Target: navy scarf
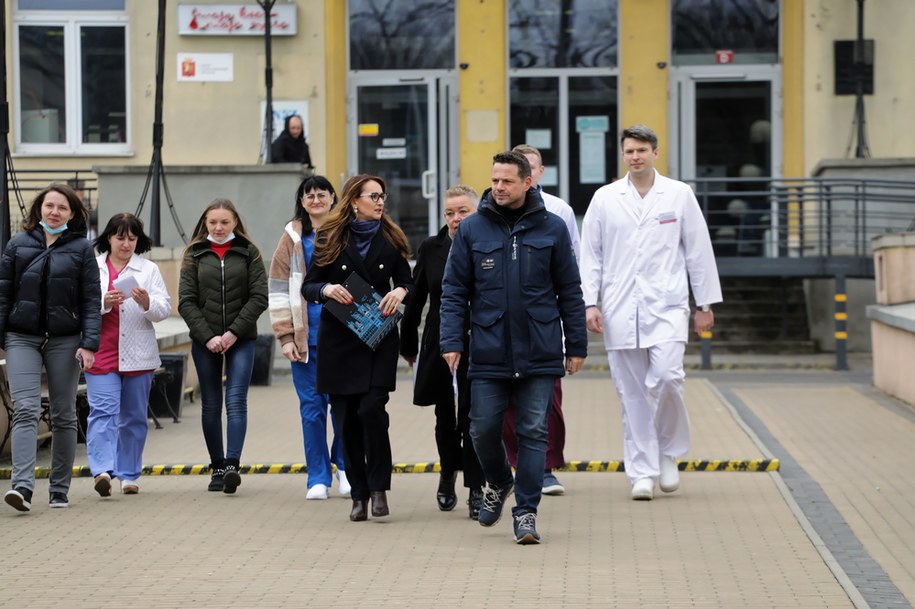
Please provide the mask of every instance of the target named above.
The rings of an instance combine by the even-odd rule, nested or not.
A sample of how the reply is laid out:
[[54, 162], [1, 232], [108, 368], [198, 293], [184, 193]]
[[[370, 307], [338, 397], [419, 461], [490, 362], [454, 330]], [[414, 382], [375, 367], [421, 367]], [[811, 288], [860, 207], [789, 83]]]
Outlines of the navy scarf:
[[360, 221], [354, 220], [350, 222], [350, 231], [357, 249], [361, 257], [365, 259], [372, 241], [380, 228], [381, 220], [371, 221]]

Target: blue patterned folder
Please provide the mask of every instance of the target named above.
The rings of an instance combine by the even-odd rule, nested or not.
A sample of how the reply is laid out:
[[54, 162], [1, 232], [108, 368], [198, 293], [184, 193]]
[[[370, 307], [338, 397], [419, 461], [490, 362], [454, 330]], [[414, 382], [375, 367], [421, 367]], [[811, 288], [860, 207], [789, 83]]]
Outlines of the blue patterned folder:
[[368, 346], [374, 350], [388, 334], [400, 321], [402, 315], [399, 310], [387, 317], [382, 317], [382, 312], [378, 310], [378, 306], [381, 301], [381, 296], [360, 276], [353, 271], [343, 284], [353, 297], [353, 304], [345, 305], [333, 300], [329, 300], [325, 303], [325, 307], [351, 330]]

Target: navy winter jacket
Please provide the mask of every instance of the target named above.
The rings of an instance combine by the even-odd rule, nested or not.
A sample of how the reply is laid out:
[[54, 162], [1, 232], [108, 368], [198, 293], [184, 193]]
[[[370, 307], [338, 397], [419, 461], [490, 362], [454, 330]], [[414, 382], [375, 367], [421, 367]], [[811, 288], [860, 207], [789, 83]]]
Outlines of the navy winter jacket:
[[66, 231], [47, 248], [43, 229], [39, 227], [29, 231], [22, 231], [11, 238], [4, 252], [0, 264], [0, 347], [5, 347], [6, 333], [10, 331], [36, 336], [65, 336], [82, 335], [78, 346], [94, 352], [99, 348], [101, 326], [101, 298], [99, 272], [93, 249], [84, 231]]
[[477, 213], [465, 219], [457, 230], [445, 270], [441, 309], [441, 353], [464, 352], [465, 319], [469, 313], [471, 325], [469, 377], [495, 379], [565, 375], [564, 356], [586, 357], [587, 351], [586, 321], [579, 273], [566, 226], [559, 217], [546, 211], [538, 195], [528, 190], [523, 215], [512, 228], [495, 208], [496, 204], [487, 191]]

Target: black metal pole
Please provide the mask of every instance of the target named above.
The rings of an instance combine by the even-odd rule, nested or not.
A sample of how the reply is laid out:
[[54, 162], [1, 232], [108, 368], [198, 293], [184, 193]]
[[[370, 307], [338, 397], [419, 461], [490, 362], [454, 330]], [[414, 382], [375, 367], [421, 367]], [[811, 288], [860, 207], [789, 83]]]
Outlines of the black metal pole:
[[11, 237], [8, 163], [10, 157], [8, 136], [9, 132], [9, 106], [7, 96], [6, 45], [6, 9], [5, 0], [0, 0], [0, 149], [0, 197], [3, 197], [0, 201], [0, 251], [4, 250]]
[[273, 114], [272, 91], [273, 81], [272, 77], [273, 73], [272, 66], [272, 46], [271, 15], [275, 0], [257, 0], [264, 11], [265, 27], [265, 82], [266, 90], [265, 131], [264, 135], [265, 149], [265, 163], [269, 164], [271, 161], [271, 149], [273, 130]]
[[166, 0], [159, 0], [159, 8], [157, 32], [156, 84], [154, 118], [152, 141], [153, 145], [152, 168], [152, 184], [150, 214], [150, 237], [154, 245], [162, 246], [160, 211], [160, 206], [162, 171], [162, 150], [164, 135], [164, 129], [162, 120], [163, 108], [163, 87], [166, 5]]
[[856, 82], [856, 93], [855, 114], [857, 126], [857, 141], [855, 158], [866, 158], [869, 154], [866, 141], [866, 124], [864, 102], [864, 78], [865, 60], [864, 37], [864, 0], [857, 0], [857, 35], [853, 60]]

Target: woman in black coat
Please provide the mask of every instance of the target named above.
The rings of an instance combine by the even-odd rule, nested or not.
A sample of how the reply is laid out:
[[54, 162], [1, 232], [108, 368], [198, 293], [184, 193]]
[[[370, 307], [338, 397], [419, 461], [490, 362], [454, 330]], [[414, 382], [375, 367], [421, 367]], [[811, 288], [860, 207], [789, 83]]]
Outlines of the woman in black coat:
[[76, 397], [80, 367], [91, 369], [100, 343], [101, 323], [101, 296], [98, 267], [92, 247], [86, 236], [88, 211], [80, 198], [69, 186], [52, 183], [36, 196], [18, 234], [9, 240], [0, 262], [0, 345], [6, 352], [8, 382], [14, 405], [12, 421], [12, 488], [4, 496], [5, 502], [20, 512], [29, 512], [35, 485], [36, 442], [41, 404], [41, 368], [47, 372], [52, 438], [49, 507], [66, 509], [77, 442]]
[[302, 118], [298, 115], [290, 115], [285, 120], [284, 129], [271, 146], [271, 163], [299, 163], [307, 167], [312, 167], [309, 147], [305, 138]]
[[[458, 469], [464, 471], [464, 486], [471, 490], [468, 502], [470, 518], [477, 519], [481, 505], [484, 477], [469, 434], [470, 386], [467, 378], [468, 358], [462, 358], [457, 375], [457, 415], [455, 411], [455, 385], [447, 364], [441, 356], [439, 340], [441, 294], [444, 270], [455, 231], [462, 220], [476, 211], [478, 195], [470, 186], [460, 185], [450, 188], [445, 195], [444, 215], [446, 224], [436, 236], [428, 238], [420, 245], [414, 270], [415, 293], [406, 306], [401, 326], [402, 334], [400, 352], [409, 364], [416, 367], [413, 403], [422, 406], [435, 405], [435, 435], [441, 466], [440, 479], [436, 497], [439, 509], [450, 512], [457, 503], [455, 486]], [[430, 303], [423, 331], [421, 348], [418, 339], [418, 331], [427, 297]]]
[[[329, 394], [343, 437], [345, 469], [349, 478], [353, 503], [350, 519], [354, 521], [367, 520], [368, 499], [372, 501], [372, 517], [389, 515], [386, 493], [390, 488], [392, 460], [388, 429], [389, 421], [385, 406], [395, 386], [399, 340], [396, 327], [372, 350], [324, 306], [318, 331], [317, 390]], [[380, 177], [360, 175], [349, 179], [343, 189], [340, 202], [331, 212], [315, 239], [314, 253], [303, 285], [303, 294], [308, 301], [326, 303], [330, 298], [342, 304], [351, 304], [354, 297], [344, 285], [351, 273], [357, 274], [382, 297], [379, 309], [386, 316], [394, 314], [413, 288], [408, 259], [410, 255], [406, 236], [384, 211], [387, 187]]]

